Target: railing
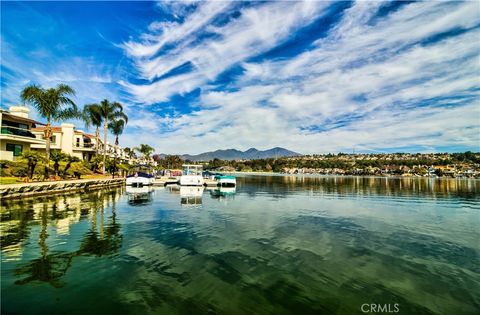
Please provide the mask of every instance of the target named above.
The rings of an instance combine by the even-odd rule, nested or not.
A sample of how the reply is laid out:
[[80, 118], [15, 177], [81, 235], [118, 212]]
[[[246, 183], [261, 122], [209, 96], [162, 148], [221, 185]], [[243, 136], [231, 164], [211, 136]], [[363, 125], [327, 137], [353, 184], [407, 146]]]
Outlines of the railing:
[[79, 143], [76, 143], [75, 147], [76, 146], [78, 148], [93, 148], [94, 146], [94, 144], [92, 143], [84, 143], [83, 145]]
[[2, 126], [1, 129], [1, 134], [8, 134], [26, 137], [32, 138], [36, 138], [36, 136], [27, 129], [15, 127], [7, 126]]

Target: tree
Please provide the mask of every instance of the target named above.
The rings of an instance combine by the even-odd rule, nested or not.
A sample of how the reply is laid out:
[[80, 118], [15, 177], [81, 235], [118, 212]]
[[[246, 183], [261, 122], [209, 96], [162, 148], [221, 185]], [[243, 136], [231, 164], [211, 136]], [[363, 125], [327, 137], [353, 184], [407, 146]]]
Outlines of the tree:
[[106, 157], [107, 132], [109, 128], [109, 123], [118, 120], [122, 119], [125, 121], [125, 125], [128, 121], [128, 117], [123, 111], [123, 107], [120, 103], [116, 102], [111, 102], [106, 99], [104, 99], [99, 105], [104, 127], [104, 137], [103, 162], [102, 171], [105, 175]]
[[66, 158], [66, 154], [59, 150], [53, 150], [51, 153], [51, 159], [54, 163], [54, 167], [55, 175], [58, 176], [59, 176], [60, 170], [59, 171], [60, 164], [58, 163]]
[[67, 174], [67, 172], [71, 166], [71, 164], [75, 162], [79, 162], [81, 160], [78, 157], [70, 155], [65, 155], [65, 161], [67, 162], [64, 169], [63, 174], [64, 178]]
[[99, 166], [102, 162], [102, 157], [99, 155], [95, 155], [95, 156], [91, 158], [89, 162], [90, 166], [90, 169], [93, 171], [97, 171], [99, 167]]
[[22, 155], [23, 158], [27, 159], [28, 163], [29, 178], [32, 179], [33, 177], [34, 171], [38, 162], [44, 160], [44, 156], [38, 152], [34, 151], [24, 151]]
[[87, 128], [92, 125], [96, 127], [95, 136], [95, 151], [98, 152], [99, 147], [99, 143], [100, 133], [99, 128], [101, 127], [103, 120], [101, 110], [99, 105], [97, 104], [88, 104], [86, 105], [85, 105], [83, 110], [82, 117], [85, 122], [85, 124]]
[[112, 121], [112, 122], [109, 126], [109, 128], [112, 133], [112, 134], [116, 136], [115, 143], [115, 145], [119, 146], [119, 137], [123, 132], [126, 122], [124, 119], [119, 119]]
[[55, 88], [44, 89], [37, 85], [33, 84], [28, 86], [21, 91], [21, 99], [25, 102], [29, 103], [35, 107], [41, 116], [47, 119], [47, 124], [44, 133], [46, 141], [46, 158], [47, 162], [45, 166], [45, 175], [47, 179], [49, 176], [50, 145], [52, 134], [52, 129], [51, 122], [56, 121], [81, 117], [76, 105], [69, 97], [75, 95], [75, 91], [69, 86], [64, 84], [60, 84]]
[[134, 151], [135, 150], [130, 149], [132, 148], [127, 147], [125, 149], [124, 147], [124, 152], [126, 153], [129, 158], [137, 157], [136, 156], [136, 155]]
[[154, 148], [150, 146], [147, 144], [140, 144], [140, 146], [133, 149], [141, 153], [144, 157], [147, 162], [150, 158], [150, 155], [154, 152]]

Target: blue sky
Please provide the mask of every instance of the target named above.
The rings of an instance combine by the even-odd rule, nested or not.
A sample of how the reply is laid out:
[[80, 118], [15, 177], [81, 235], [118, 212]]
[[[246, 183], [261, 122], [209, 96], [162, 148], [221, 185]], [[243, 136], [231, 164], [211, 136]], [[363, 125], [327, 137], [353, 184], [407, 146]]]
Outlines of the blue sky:
[[[198, 153], [211, 150], [233, 148], [245, 150], [251, 147], [262, 149], [280, 146], [303, 153], [352, 152], [385, 152], [400, 151], [423, 152], [480, 150], [480, 5], [478, 1], [429, 2], [334, 1], [220, 2], [177, 1], [157, 2], [1, 2], [1, 108], [20, 103], [19, 93], [27, 84], [36, 83], [48, 88], [62, 82], [71, 85], [77, 92], [76, 101], [79, 106], [100, 101], [105, 98], [122, 102], [130, 119], [120, 143], [126, 147], [148, 142], [159, 153]], [[83, 130], [82, 122], [75, 122]]]

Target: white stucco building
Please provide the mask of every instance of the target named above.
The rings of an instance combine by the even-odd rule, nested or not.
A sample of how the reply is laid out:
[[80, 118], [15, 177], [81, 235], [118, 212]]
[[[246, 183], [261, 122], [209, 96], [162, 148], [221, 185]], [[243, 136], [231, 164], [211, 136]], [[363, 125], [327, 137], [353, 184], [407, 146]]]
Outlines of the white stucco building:
[[13, 106], [8, 110], [0, 110], [0, 160], [5, 160], [14, 161], [25, 151], [29, 150], [34, 146], [45, 146], [45, 140], [37, 138], [31, 130], [42, 123], [38, 122], [29, 118], [29, 109], [24, 106]]

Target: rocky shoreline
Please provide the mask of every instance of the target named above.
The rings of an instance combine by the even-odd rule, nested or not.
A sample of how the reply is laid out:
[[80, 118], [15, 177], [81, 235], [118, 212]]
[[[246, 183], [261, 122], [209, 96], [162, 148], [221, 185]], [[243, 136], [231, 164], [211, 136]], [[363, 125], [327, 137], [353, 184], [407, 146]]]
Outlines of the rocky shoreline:
[[103, 188], [121, 186], [125, 184], [125, 178], [118, 178], [116, 179], [99, 179], [77, 180], [52, 182], [34, 183], [3, 185], [0, 186], [0, 199], [17, 199], [42, 195], [55, 194], [78, 191], [86, 191]]

